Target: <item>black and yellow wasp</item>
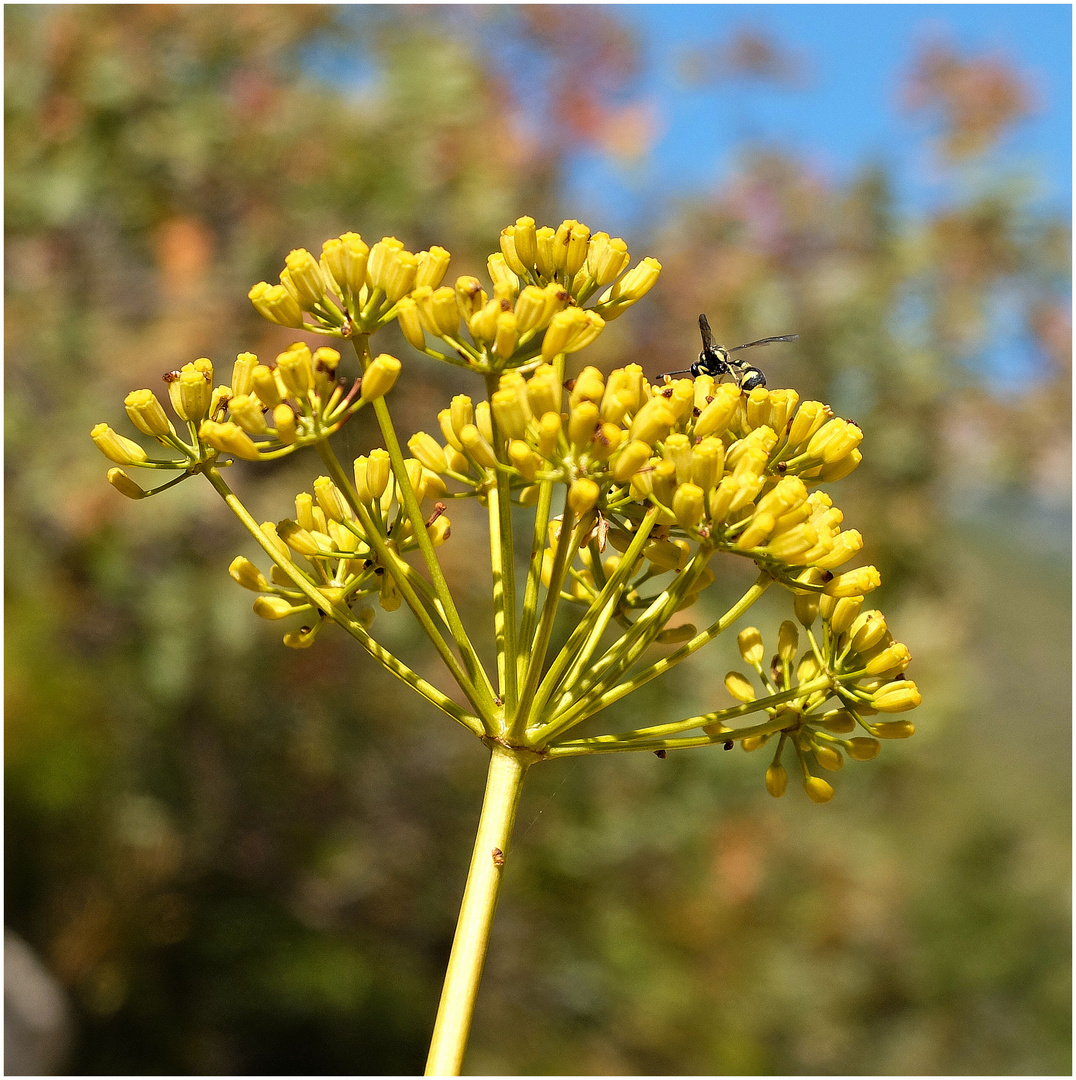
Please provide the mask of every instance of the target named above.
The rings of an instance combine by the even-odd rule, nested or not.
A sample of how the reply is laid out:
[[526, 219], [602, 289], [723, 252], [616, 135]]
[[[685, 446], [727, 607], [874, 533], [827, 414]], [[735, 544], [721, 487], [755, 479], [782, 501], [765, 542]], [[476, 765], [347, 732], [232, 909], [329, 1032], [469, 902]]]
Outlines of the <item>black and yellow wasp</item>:
[[664, 373], [670, 375], [690, 373], [694, 377], [703, 374], [709, 375], [718, 381], [727, 374], [735, 377], [741, 390], [748, 392], [757, 387], [766, 387], [765, 375], [758, 369], [737, 358], [733, 358], [731, 354], [747, 348], [778, 342], [789, 342], [798, 340], [798, 335], [787, 335], [764, 338], [728, 349], [714, 343], [712, 332], [705, 314], [698, 316], [703, 346], [698, 359], [689, 369]]

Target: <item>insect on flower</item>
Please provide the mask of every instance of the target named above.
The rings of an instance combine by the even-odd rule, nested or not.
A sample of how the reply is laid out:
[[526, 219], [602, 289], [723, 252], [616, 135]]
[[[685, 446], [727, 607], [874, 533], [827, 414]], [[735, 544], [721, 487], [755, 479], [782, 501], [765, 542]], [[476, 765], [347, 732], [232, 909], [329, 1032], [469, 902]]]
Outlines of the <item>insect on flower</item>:
[[707, 318], [704, 313], [699, 318], [703, 347], [698, 360], [688, 369], [664, 373], [661, 377], [689, 373], [694, 377], [705, 374], [719, 380], [726, 374], [734, 375], [741, 390], [748, 392], [759, 386], [766, 387], [766, 377], [759, 369], [748, 364], [740, 358], [734, 358], [729, 354], [748, 348], [778, 342], [798, 341], [798, 334], [768, 337], [727, 349], [715, 344]]

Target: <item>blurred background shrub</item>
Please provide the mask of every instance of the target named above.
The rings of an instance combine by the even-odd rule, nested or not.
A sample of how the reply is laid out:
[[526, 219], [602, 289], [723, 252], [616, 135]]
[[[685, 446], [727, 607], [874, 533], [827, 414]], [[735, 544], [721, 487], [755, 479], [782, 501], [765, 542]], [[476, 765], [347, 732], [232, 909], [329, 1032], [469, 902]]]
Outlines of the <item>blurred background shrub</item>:
[[[122, 394], [197, 356], [275, 355], [293, 334], [257, 321], [245, 297], [250, 283], [275, 274], [286, 252], [349, 229], [450, 247], [454, 273], [479, 272], [502, 227], [524, 212], [550, 224], [582, 213], [567, 191], [581, 154], [629, 164], [650, 152], [663, 104], [639, 90], [645, 47], [616, 8], [12, 6], [6, 10], [7, 919], [64, 987], [74, 1013], [71, 1073], [410, 1073], [421, 1071], [477, 816], [486, 752], [420, 705], [340, 636], [326, 634], [309, 653], [287, 651], [224, 572], [247, 542], [207, 488], [188, 483], [143, 507], [120, 499], [87, 435], [94, 422], [120, 418]], [[841, 181], [823, 175], [791, 148], [742, 136], [732, 166], [701, 193], [669, 187], [625, 232], [634, 255], [655, 254], [666, 267], [658, 288], [586, 353], [602, 368], [637, 360], [652, 377], [694, 358], [701, 310], [726, 344], [795, 331], [801, 344], [766, 352], [770, 382], [823, 398], [866, 429], [865, 462], [836, 495], [886, 582], [879, 602], [914, 655], [924, 700], [914, 741], [887, 746], [877, 768], [847, 771], [829, 807], [766, 797], [756, 762], [712, 752], [575, 761], [531, 774], [467, 1064], [482, 1073], [1069, 1073], [1069, 235], [1067, 222], [1034, 203], [1016, 171], [986, 166], [1035, 105], [1027, 76], [1003, 58], [968, 56], [935, 41], [905, 73], [903, 105], [919, 123], [951, 195], [925, 211], [902, 207], [888, 165], [867, 163]], [[750, 30], [686, 52], [682, 79], [736, 96], [770, 84], [795, 95], [810, 56]], [[723, 701], [727, 646], [632, 699], [641, 713], [668, 718]], [[278, 518], [318, 469], [302, 459], [240, 475], [242, 495], [262, 518]], [[412, 355], [401, 428], [426, 427], [458, 377]], [[404, 614], [378, 622], [400, 648], [422, 650]], [[376, 444], [373, 430], [356, 422], [341, 448], [355, 455]], [[469, 620], [488, 617], [483, 582], [469, 581]], [[462, 540], [443, 549], [458, 578], [469, 574]], [[772, 633], [783, 614], [774, 606], [752, 620]]]

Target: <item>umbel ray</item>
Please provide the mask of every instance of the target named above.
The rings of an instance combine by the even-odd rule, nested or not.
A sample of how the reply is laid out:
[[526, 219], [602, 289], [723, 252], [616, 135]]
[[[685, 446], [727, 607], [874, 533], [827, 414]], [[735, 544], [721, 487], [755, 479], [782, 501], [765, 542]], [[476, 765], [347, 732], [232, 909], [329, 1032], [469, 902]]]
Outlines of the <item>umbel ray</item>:
[[777, 342], [789, 342], [798, 340], [797, 334], [768, 337], [727, 349], [714, 343], [713, 336], [706, 315], [702, 314], [699, 318], [703, 347], [698, 359], [689, 369], [664, 373], [661, 377], [689, 373], [694, 377], [705, 374], [719, 380], [726, 374], [735, 377], [742, 391], [749, 392], [755, 388], [767, 386], [763, 372], [742, 359], [733, 357], [732, 353], [745, 349]]

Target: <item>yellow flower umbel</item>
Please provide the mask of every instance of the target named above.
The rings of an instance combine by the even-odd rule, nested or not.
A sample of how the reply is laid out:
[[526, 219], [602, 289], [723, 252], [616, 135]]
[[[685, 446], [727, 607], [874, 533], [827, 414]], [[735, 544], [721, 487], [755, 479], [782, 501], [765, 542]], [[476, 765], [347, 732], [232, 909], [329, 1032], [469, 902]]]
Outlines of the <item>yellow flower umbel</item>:
[[[816, 804], [833, 798], [832, 773], [915, 731], [904, 713], [920, 704], [906, 646], [894, 640], [880, 611], [864, 610], [865, 596], [881, 584], [876, 567], [855, 564], [864, 543], [828, 493], [862, 461], [860, 429], [818, 401], [800, 401], [796, 391], [718, 383], [709, 375], [654, 382], [634, 363], [607, 372], [583, 363], [566, 379], [566, 364], [652, 288], [661, 268], [654, 258], [633, 263], [624, 242], [570, 219], [550, 228], [523, 216], [503, 231], [486, 264], [489, 279], [446, 277], [451, 256], [439, 246], [414, 254], [393, 236], [369, 245], [353, 232], [325, 241], [319, 258], [302, 248], [288, 253], [278, 286], [260, 282], [249, 293], [256, 308], [274, 324], [350, 341], [354, 358], [298, 340], [268, 364], [247, 352], [236, 358], [230, 384], [214, 387], [212, 362], [202, 358], [164, 376], [172, 417], [152, 390], [135, 390], [124, 401], [130, 424], [164, 453], [99, 423], [90, 434], [111, 463], [108, 480], [122, 495], [139, 500], [197, 473], [206, 476], [270, 562], [266, 573], [241, 554], [229, 568], [234, 581], [257, 594], [253, 610], [266, 620], [286, 620], [285, 645], [306, 649], [333, 622], [429, 703], [482, 740], [491, 752], [486, 804], [428, 1065], [437, 1075], [458, 1071], [521, 785], [531, 764], [596, 753], [675, 750], [717, 744], [753, 751], [770, 744], [764, 783], [773, 797], [785, 794], [791, 770]], [[765, 591], [775, 584], [787, 592], [796, 618], [779, 625], [771, 658], [759, 628], [739, 628], [740, 665], [724, 681], [735, 704], [638, 728], [573, 739], [571, 730], [689, 658], [738, 622]], [[403, 374], [400, 360], [372, 348], [370, 338], [393, 320], [418, 352], [479, 374], [473, 393], [457, 393], [420, 431], [400, 440], [386, 398]], [[493, 619], [476, 645], [441, 565], [439, 548], [451, 537], [447, 500], [472, 498], [488, 523]], [[318, 474], [281, 521], [259, 523], [225, 482], [221, 469], [237, 460], [264, 463], [309, 447], [319, 454]], [[448, 695], [373, 636], [375, 615], [413, 618], [436, 650], [455, 689]], [[698, 602], [721, 562], [753, 568], [754, 581], [718, 619], [700, 619]], [[381, 440], [344, 467], [331, 438], [363, 406], [373, 410]], [[179, 475], [159, 488], [143, 490], [124, 469], [171, 469]], [[521, 520], [531, 549], [525, 566], [514, 559]], [[575, 614], [566, 633], [556, 633], [565, 606]]]

